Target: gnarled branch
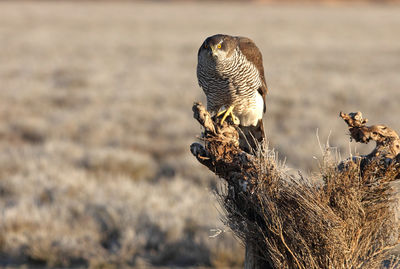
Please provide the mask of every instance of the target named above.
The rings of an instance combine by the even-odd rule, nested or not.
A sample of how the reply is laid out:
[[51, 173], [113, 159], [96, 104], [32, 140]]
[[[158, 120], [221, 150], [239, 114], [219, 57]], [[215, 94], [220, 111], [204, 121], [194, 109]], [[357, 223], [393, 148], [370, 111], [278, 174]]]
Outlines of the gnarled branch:
[[384, 125], [378, 125], [366, 126], [368, 119], [362, 117], [362, 113], [360, 112], [345, 114], [347, 113], [340, 112], [340, 116], [347, 124], [349, 128], [351, 138], [358, 142], [363, 143], [367, 143], [372, 140], [376, 142], [376, 147], [367, 157], [375, 157], [380, 156], [392, 159], [396, 157], [400, 152], [400, 140], [398, 134], [392, 129]]
[[[194, 117], [205, 128], [200, 137], [203, 143], [192, 143], [191, 151], [198, 161], [227, 182], [227, 191], [217, 194], [225, 211], [225, 222], [242, 241], [246, 247], [246, 255], [245, 268], [378, 268], [389, 254], [389, 250], [398, 245], [399, 234], [398, 230], [400, 222], [396, 214], [391, 183], [399, 178], [400, 170], [399, 158], [395, 158], [398, 153], [396, 146], [398, 135], [391, 129], [382, 125], [366, 126], [367, 120], [362, 118], [361, 113], [340, 114], [349, 126], [352, 138], [359, 142], [376, 141], [377, 146], [368, 157], [369, 161], [361, 165], [357, 162], [353, 162], [344, 169], [339, 169], [336, 162], [324, 163], [320, 173], [321, 185], [307, 178], [286, 175], [276, 158], [274, 152], [263, 146], [254, 156], [245, 152], [239, 146], [239, 131], [236, 127], [226, 123], [222, 125], [206, 111], [199, 102], [193, 105]], [[380, 162], [390, 157], [395, 159], [391, 162]]]

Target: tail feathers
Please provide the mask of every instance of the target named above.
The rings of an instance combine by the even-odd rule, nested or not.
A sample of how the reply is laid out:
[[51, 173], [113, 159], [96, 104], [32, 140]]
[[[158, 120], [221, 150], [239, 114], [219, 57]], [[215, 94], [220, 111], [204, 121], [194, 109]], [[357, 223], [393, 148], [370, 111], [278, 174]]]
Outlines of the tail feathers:
[[240, 126], [241, 131], [239, 138], [239, 142], [240, 148], [247, 152], [247, 153], [254, 154], [258, 151], [258, 149], [263, 142], [265, 138], [264, 128], [262, 119], [260, 119], [257, 124], [256, 126]]

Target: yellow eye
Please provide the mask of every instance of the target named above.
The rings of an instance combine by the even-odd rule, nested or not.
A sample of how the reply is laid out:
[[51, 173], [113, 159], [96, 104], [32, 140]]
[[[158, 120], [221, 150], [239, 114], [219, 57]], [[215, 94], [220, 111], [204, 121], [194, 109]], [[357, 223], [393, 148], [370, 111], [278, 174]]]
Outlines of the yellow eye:
[[208, 46], [207, 44], [206, 44], [204, 44], [204, 48], [206, 48], [207, 50]]
[[219, 50], [221, 48], [221, 44], [218, 44], [217, 47]]

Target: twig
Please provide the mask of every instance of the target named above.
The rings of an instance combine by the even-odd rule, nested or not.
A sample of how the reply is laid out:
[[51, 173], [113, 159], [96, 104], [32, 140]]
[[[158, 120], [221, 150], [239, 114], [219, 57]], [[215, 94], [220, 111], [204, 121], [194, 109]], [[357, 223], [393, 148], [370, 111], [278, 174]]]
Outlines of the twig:
[[400, 152], [400, 142], [399, 135], [392, 129], [384, 125], [378, 125], [366, 126], [368, 119], [362, 117], [362, 113], [360, 112], [345, 114], [347, 113], [340, 112], [340, 116], [347, 124], [349, 128], [351, 138], [360, 143], [367, 143], [371, 140], [376, 141], [376, 148], [366, 157], [375, 157], [379, 156], [387, 158], [394, 159]]

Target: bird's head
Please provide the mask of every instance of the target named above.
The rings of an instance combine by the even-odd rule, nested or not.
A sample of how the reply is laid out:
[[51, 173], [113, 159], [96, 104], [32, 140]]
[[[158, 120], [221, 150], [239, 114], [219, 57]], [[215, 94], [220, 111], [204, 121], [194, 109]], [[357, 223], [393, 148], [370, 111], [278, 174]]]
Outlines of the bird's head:
[[209, 37], [205, 40], [199, 49], [198, 56], [207, 58], [217, 62], [222, 61], [232, 56], [234, 51], [237, 46], [237, 41], [235, 37], [221, 34], [217, 34]]

